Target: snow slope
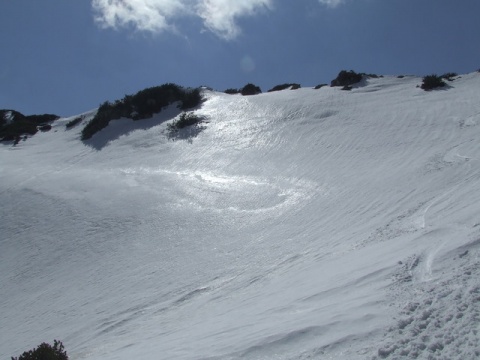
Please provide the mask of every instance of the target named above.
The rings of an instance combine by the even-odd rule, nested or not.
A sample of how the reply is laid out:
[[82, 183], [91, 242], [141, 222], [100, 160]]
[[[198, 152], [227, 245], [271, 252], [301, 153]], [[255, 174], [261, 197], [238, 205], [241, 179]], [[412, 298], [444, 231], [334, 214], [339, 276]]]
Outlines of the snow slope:
[[[334, 88], [288, 90], [247, 97], [206, 91], [207, 100], [196, 112], [209, 120], [200, 127], [183, 130], [174, 136], [167, 135], [167, 125], [178, 113], [174, 108], [144, 121], [117, 120], [86, 143], [79, 141], [81, 126], [66, 130], [67, 119], [58, 120], [50, 132], [38, 134], [14, 147], [10, 144], [0, 145], [0, 358], [9, 358], [46, 341], [62, 339], [71, 359], [389, 359], [473, 359], [480, 356], [480, 255], [480, 73], [471, 73], [452, 81], [446, 89], [426, 92], [416, 87], [422, 80], [414, 77], [370, 79], [350, 92]], [[84, 123], [95, 114], [86, 112]]]

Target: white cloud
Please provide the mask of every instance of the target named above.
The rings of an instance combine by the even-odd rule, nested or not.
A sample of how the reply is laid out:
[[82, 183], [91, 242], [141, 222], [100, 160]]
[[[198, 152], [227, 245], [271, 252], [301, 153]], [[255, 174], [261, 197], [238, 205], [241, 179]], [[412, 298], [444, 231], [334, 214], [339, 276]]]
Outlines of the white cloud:
[[231, 39], [237, 36], [241, 32], [235, 21], [241, 17], [254, 15], [260, 10], [271, 8], [273, 0], [92, 0], [92, 5], [96, 22], [106, 28], [132, 27], [142, 31], [159, 32], [172, 29], [172, 19], [178, 17], [197, 16], [202, 19], [206, 28], [222, 38]]
[[332, 8], [337, 6], [344, 2], [344, 0], [319, 0], [320, 3]]
[[[175, 18], [191, 16], [201, 18], [206, 28], [218, 36], [228, 40], [235, 38], [241, 31], [236, 21], [241, 17], [252, 16], [262, 11], [272, 9], [274, 2], [280, 0], [92, 0], [92, 6], [96, 23], [105, 28], [110, 28], [130, 27], [142, 31], [158, 32], [174, 30], [174, 22]], [[345, 0], [317, 0], [322, 4], [333, 8], [341, 4]]]
[[241, 32], [235, 21], [238, 17], [255, 15], [259, 10], [272, 8], [272, 0], [203, 0], [199, 2], [198, 9], [198, 14], [204, 21], [205, 26], [210, 30], [219, 36], [226, 39], [231, 39], [237, 36]]
[[159, 32], [170, 28], [169, 20], [176, 16], [187, 13], [186, 6], [189, 1], [183, 0], [92, 0], [92, 4], [95, 14], [95, 20], [103, 27], [110, 27], [114, 28], [132, 26], [138, 30], [155, 32]]

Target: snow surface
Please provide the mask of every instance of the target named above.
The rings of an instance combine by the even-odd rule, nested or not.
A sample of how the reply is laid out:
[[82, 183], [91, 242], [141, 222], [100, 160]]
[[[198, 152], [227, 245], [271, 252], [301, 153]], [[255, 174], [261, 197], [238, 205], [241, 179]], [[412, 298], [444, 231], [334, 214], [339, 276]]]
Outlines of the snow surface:
[[8, 124], [12, 123], [14, 119], [14, 115], [13, 115], [12, 111], [6, 111], [3, 117], [4, 121], [5, 119], [6, 124]]
[[[473, 359], [480, 356], [480, 91], [480, 74], [474, 72], [452, 81], [446, 89], [426, 92], [416, 87], [422, 82], [417, 77], [371, 79], [349, 92], [334, 88], [288, 90], [247, 97], [206, 91], [207, 101], [195, 112], [209, 119], [200, 126], [169, 135], [167, 125], [180, 113], [173, 108], [144, 121], [117, 120], [86, 143], [80, 142], [81, 125], [66, 131], [65, 124], [73, 118], [56, 120], [52, 129], [17, 144], [0, 144], [0, 359], [16, 356], [44, 341], [62, 340], [71, 359], [399, 359]], [[94, 111], [84, 114], [83, 125], [94, 116]]]

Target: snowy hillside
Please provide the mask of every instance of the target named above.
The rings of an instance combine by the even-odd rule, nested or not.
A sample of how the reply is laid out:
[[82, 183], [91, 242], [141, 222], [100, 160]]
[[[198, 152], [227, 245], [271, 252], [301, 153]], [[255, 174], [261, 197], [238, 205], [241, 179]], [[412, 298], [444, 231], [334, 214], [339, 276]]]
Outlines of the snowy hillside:
[[173, 108], [145, 121], [117, 120], [85, 142], [80, 141], [81, 128], [96, 112], [85, 113], [83, 124], [67, 130], [64, 126], [75, 117], [57, 120], [50, 132], [40, 133], [16, 146], [0, 143], [0, 359], [10, 358], [45, 341], [62, 340], [71, 359], [103, 360], [136, 359], [429, 359], [473, 359], [480, 356], [480, 78], [479, 72], [460, 76], [440, 90], [426, 92], [417, 87], [422, 81], [417, 77], [369, 79], [349, 92], [334, 88], [286, 90], [246, 97], [206, 91], [207, 101], [195, 112], [208, 120], [199, 126], [168, 135], [167, 126], [179, 112]]

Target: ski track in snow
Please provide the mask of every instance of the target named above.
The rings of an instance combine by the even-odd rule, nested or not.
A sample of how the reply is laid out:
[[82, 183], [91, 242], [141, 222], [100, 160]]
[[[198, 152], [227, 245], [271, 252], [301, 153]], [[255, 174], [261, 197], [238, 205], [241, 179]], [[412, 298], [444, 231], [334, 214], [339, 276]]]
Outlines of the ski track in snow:
[[[425, 92], [415, 87], [421, 80], [414, 77], [369, 79], [348, 92], [333, 88], [288, 90], [248, 97], [207, 92], [207, 101], [196, 111], [208, 119], [202, 128], [186, 130], [170, 138], [165, 125], [179, 114], [174, 107], [142, 123], [120, 119], [85, 143], [79, 141], [81, 126], [65, 131], [65, 124], [73, 118], [57, 120], [50, 132], [38, 134], [19, 145], [0, 144], [0, 195], [2, 199], [0, 237], [0, 357], [8, 358], [53, 338], [62, 339], [72, 360], [149, 358], [170, 359], [472, 359], [480, 357], [479, 331], [480, 291], [480, 215], [479, 74], [467, 74], [453, 81], [447, 90]], [[94, 111], [83, 114], [84, 124], [94, 116]]]
[[[392, 287], [393, 307], [398, 308], [397, 323], [388, 328], [384, 335], [383, 343], [374, 359], [390, 358], [461, 359], [474, 359], [480, 356], [479, 322], [480, 318], [480, 286], [478, 279], [480, 273], [479, 240], [448, 252], [442, 259], [436, 260], [436, 251], [420, 257], [413, 256], [400, 265], [395, 274], [395, 281]], [[443, 261], [441, 274], [431, 270], [436, 261]]]

